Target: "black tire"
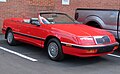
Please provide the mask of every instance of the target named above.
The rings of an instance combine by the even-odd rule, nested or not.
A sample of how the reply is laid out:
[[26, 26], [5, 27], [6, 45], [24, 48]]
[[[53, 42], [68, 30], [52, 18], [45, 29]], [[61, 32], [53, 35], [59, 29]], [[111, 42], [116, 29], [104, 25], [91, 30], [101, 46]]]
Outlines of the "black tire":
[[49, 40], [47, 44], [47, 49], [49, 58], [54, 61], [59, 61], [63, 60], [64, 56], [62, 49], [62, 47], [58, 39], [54, 38], [53, 38]]
[[13, 30], [9, 30], [7, 33], [7, 43], [12, 46], [16, 45], [17, 44], [15, 38], [14, 40], [14, 35], [12, 31]]

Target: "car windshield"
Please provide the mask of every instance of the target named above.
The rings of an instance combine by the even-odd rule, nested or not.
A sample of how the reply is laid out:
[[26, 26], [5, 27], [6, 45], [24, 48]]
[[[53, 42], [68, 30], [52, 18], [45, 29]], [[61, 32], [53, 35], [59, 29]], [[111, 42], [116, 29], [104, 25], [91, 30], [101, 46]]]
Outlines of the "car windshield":
[[[48, 21], [50, 22], [48, 24], [77, 24], [79, 23], [72, 18], [66, 14], [62, 13], [41, 13], [40, 16], [43, 17]], [[44, 23], [47, 24], [46, 22]], [[43, 22], [44, 22], [44, 21], [43, 20]]]

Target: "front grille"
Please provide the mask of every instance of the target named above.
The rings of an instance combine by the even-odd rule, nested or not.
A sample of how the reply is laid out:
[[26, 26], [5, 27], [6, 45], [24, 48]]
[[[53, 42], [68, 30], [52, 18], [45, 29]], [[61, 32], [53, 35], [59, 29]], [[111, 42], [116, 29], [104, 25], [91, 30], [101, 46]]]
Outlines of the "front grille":
[[112, 46], [106, 46], [108, 47], [99, 48], [97, 52], [98, 53], [105, 53], [113, 51], [114, 47]]
[[110, 43], [110, 40], [108, 36], [97, 36], [99, 37], [95, 37], [96, 44], [105, 44]]

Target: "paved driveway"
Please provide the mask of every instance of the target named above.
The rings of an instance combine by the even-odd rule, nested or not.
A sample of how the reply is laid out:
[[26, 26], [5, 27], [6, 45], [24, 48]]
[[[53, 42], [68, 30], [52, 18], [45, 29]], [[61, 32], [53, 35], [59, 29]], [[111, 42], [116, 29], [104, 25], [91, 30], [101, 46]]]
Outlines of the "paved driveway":
[[[0, 74], [120, 74], [120, 61], [119, 54], [120, 56], [120, 51], [117, 51], [112, 54], [116, 56], [112, 56], [108, 55], [100, 57], [86, 58], [82, 58], [71, 56], [66, 56], [64, 60], [60, 62], [51, 61], [47, 56], [47, 54], [45, 50], [38, 47], [33, 46], [28, 44], [22, 44], [15, 46], [9, 46], [3, 36], [4, 35], [0, 35], [0, 47], [3, 47], [1, 48], [0, 49]], [[2, 50], [5, 49], [9, 50], [10, 51]], [[32, 59], [36, 61], [34, 61], [30, 60]], [[15, 52], [16, 53], [11, 53], [11, 52]]]

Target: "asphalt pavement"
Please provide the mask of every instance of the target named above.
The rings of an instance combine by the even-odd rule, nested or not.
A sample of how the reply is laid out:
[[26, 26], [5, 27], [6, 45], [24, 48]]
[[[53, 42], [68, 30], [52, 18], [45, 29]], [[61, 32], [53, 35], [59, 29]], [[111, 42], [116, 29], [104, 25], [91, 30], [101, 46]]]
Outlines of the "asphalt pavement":
[[[44, 49], [31, 45], [22, 43], [16, 46], [9, 46], [4, 38], [4, 36], [2, 35], [0, 35], [0, 74], [120, 74], [120, 51], [118, 50], [111, 54], [115, 55], [117, 56], [104, 55], [106, 56], [97, 57], [87, 58], [83, 58], [72, 56], [66, 56], [64, 60], [60, 62], [51, 61], [48, 57], [46, 51]], [[34, 59], [36, 61], [34, 61], [30, 59]]]

